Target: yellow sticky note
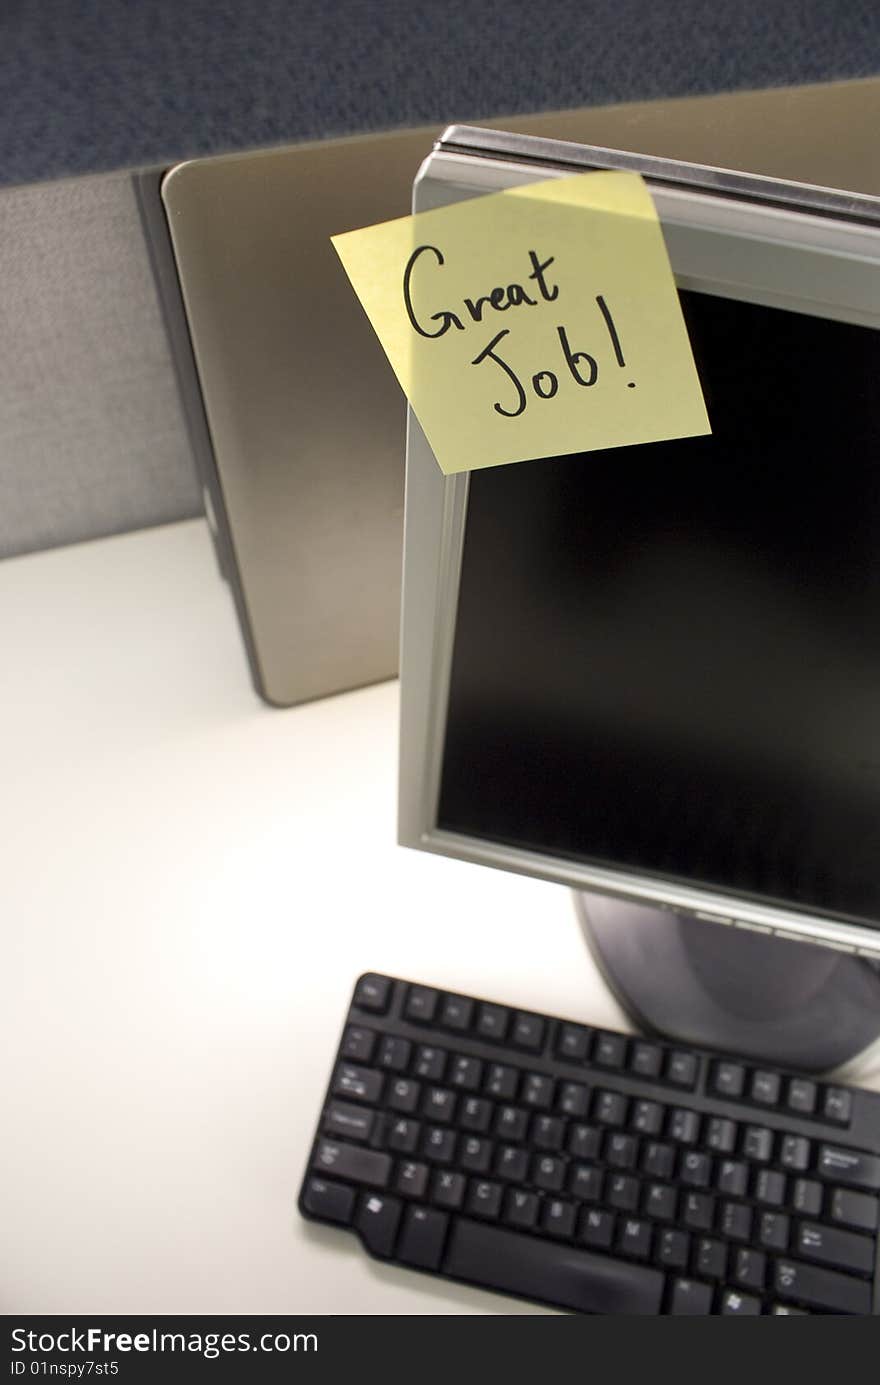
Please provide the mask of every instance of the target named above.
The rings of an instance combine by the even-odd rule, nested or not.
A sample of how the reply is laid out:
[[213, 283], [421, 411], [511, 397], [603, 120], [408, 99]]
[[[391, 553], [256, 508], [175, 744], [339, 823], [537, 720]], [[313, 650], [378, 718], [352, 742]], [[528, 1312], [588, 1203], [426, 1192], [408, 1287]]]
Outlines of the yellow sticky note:
[[624, 172], [595, 172], [530, 184], [333, 237], [333, 244], [445, 474], [530, 459], [703, 434], [711, 431], [657, 215], [641, 176]]

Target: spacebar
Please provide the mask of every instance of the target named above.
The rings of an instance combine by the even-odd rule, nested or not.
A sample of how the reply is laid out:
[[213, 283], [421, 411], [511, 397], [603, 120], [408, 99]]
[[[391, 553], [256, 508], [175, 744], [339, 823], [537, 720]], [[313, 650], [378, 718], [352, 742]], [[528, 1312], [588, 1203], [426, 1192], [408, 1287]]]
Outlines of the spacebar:
[[658, 1314], [665, 1279], [662, 1273], [636, 1264], [593, 1253], [559, 1242], [550, 1242], [465, 1219], [455, 1219], [443, 1267], [445, 1273], [488, 1288], [505, 1291], [582, 1312], [601, 1314]]

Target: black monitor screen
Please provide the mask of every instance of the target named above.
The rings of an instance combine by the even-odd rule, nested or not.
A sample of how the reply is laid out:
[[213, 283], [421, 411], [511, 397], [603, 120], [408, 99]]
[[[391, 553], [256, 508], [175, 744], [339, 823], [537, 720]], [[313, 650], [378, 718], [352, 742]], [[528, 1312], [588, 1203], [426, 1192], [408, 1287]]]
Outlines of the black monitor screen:
[[682, 293], [682, 302], [713, 428], [709, 436], [477, 470], [471, 475], [438, 819], [441, 828], [575, 860], [706, 886], [748, 898], [846, 918], [880, 922], [880, 331], [698, 293]]

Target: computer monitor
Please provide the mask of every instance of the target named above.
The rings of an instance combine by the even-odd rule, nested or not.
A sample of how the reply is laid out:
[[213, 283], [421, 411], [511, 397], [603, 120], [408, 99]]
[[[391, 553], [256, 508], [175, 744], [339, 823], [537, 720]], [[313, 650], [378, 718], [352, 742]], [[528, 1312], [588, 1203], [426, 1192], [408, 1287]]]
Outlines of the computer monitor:
[[570, 144], [452, 126], [418, 173], [413, 206], [421, 211], [506, 187], [592, 168], [631, 168], [647, 178], [662, 224], [713, 429], [710, 436], [518, 463], [444, 478], [414, 416], [409, 424], [401, 674], [400, 839], [405, 844], [573, 886], [587, 937], [612, 987], [643, 1024], [694, 1041], [815, 1069], [837, 1066], [863, 1052], [880, 1034], [880, 230], [880, 200]]

